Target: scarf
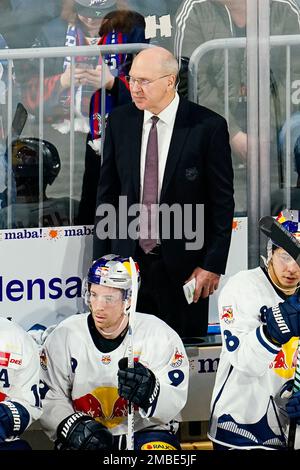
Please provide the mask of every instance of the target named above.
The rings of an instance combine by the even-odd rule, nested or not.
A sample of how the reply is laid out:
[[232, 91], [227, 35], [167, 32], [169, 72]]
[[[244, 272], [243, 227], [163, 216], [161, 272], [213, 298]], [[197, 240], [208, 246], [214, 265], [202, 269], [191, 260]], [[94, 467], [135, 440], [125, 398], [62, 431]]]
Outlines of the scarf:
[[[102, 113], [101, 104], [101, 90], [96, 91], [88, 85], [80, 85], [75, 87], [75, 131], [90, 132], [92, 137], [92, 141], [95, 141], [101, 137], [101, 117]], [[116, 77], [125, 75], [125, 71], [121, 67], [126, 62], [127, 54], [104, 54], [103, 59], [110, 69], [111, 73]], [[75, 46], [88, 45], [87, 39], [79, 25], [73, 25], [69, 24], [67, 29], [65, 43], [66, 46]], [[114, 31], [104, 36], [91, 41], [90, 45], [94, 43], [98, 45], [107, 44], [122, 44], [127, 42], [127, 35]], [[80, 56], [76, 58], [76, 63], [91, 63], [94, 68], [101, 63], [101, 56], [87, 57]], [[113, 97], [108, 93], [106, 93], [105, 100], [105, 119], [114, 106]], [[70, 106], [70, 89], [62, 93], [61, 100], [63, 106]], [[65, 119], [64, 123], [60, 123], [60, 132], [64, 133], [69, 130], [69, 123]], [[63, 72], [71, 62], [71, 57], [69, 56], [64, 58]], [[90, 116], [89, 121], [89, 127], [86, 123], [87, 116]]]

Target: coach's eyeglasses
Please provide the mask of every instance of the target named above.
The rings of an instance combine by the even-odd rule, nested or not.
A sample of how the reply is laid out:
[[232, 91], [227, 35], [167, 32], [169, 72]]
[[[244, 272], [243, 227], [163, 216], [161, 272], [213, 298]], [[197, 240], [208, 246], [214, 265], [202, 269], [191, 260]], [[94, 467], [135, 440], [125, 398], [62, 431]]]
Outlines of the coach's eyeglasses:
[[170, 76], [172, 74], [166, 74], [168, 75], [161, 76], [156, 78], [152, 80], [145, 79], [139, 78], [135, 78], [131, 76], [127, 76], [125, 77], [130, 86], [132, 87], [136, 84], [140, 87], [144, 87], [160, 79]]

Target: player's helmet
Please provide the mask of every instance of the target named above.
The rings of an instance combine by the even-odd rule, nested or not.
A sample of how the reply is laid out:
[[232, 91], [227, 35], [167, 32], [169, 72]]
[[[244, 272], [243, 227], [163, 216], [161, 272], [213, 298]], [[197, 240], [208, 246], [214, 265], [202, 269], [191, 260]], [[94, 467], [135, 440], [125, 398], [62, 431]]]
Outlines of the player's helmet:
[[[88, 304], [87, 293], [89, 292], [91, 284], [96, 284], [116, 288], [123, 290], [123, 300], [127, 299], [131, 297], [132, 287], [132, 281], [130, 263], [129, 258], [119, 256], [114, 254], [110, 254], [100, 258], [93, 263], [89, 270], [86, 278], [84, 282], [83, 295]], [[140, 280], [139, 268], [137, 263], [135, 263], [139, 286]]]
[[292, 234], [298, 239], [300, 240], [300, 214], [299, 210], [290, 210], [286, 209], [282, 211], [281, 211], [277, 217], [276, 220], [288, 231]]
[[38, 181], [39, 175], [39, 149], [41, 144], [42, 157], [43, 159], [43, 183], [51, 185], [59, 173], [61, 166], [59, 154], [55, 146], [51, 143], [45, 140], [41, 140], [37, 138], [20, 138], [12, 142], [12, 162], [14, 173], [16, 178], [29, 178]]
[[[300, 241], [300, 210], [294, 210], [284, 209], [277, 215], [276, 219], [286, 230], [294, 236]], [[267, 265], [270, 260], [275, 249], [279, 247], [273, 240], [269, 239], [267, 246]]]

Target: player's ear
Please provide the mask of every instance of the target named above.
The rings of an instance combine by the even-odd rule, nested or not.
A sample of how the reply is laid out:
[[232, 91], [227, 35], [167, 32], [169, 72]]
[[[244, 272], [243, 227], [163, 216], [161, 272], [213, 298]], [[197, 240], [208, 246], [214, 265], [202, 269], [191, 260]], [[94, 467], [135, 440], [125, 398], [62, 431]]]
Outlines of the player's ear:
[[130, 313], [128, 311], [130, 307], [131, 303], [131, 298], [129, 299], [125, 299], [124, 304], [124, 313], [126, 314]]

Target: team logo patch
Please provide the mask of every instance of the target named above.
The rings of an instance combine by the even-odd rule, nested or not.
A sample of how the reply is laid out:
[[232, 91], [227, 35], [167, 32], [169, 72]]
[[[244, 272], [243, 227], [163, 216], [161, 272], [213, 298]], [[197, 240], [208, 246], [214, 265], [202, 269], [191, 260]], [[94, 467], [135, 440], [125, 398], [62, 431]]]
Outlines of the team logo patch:
[[17, 366], [21, 366], [22, 364], [22, 360], [18, 354], [18, 357], [11, 357], [9, 363], [9, 364], [13, 366], [11, 367]]
[[10, 358], [10, 353], [6, 352], [4, 352], [0, 351], [0, 366], [8, 367], [9, 362]]
[[117, 387], [99, 387], [81, 397], [74, 400], [73, 404], [75, 411], [80, 411], [93, 417], [97, 421], [104, 425], [110, 429], [127, 422], [127, 409], [128, 407], [127, 400], [119, 396]]
[[155, 451], [158, 450], [176, 450], [176, 448], [168, 443], [160, 441], [154, 441], [142, 445], [141, 450]]
[[222, 319], [225, 323], [230, 324], [234, 322], [233, 314], [233, 310], [232, 306], [224, 306], [222, 309], [223, 312], [221, 316], [221, 321]]
[[103, 279], [103, 278], [107, 278], [108, 276], [108, 268], [104, 266], [100, 266], [102, 267], [98, 267], [95, 271], [95, 275], [98, 276]]
[[109, 364], [110, 364], [111, 360], [111, 359], [110, 355], [103, 355], [101, 361], [102, 363], [106, 365]]
[[177, 348], [176, 349], [175, 353], [172, 359], [171, 366], [173, 367], [177, 367], [181, 366], [184, 356], [183, 354], [179, 352]]
[[281, 350], [278, 353], [275, 358], [269, 366], [275, 373], [286, 380], [292, 379], [294, 377], [296, 364], [297, 364], [298, 344], [298, 338], [292, 337], [288, 342], [283, 345]]

